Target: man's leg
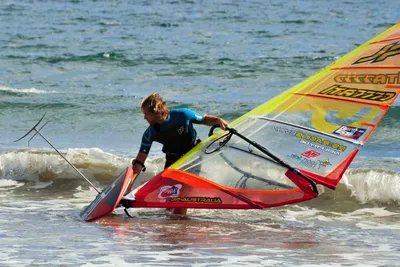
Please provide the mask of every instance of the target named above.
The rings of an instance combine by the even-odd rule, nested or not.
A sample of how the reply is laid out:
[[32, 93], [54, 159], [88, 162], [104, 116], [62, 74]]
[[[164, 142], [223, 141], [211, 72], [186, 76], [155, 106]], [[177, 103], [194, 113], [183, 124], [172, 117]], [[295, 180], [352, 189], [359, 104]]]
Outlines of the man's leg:
[[[187, 211], [187, 208], [167, 208], [166, 210], [172, 215], [186, 215]], [[182, 156], [175, 156], [167, 155], [166, 158], [166, 162], [164, 168], [165, 170]]]

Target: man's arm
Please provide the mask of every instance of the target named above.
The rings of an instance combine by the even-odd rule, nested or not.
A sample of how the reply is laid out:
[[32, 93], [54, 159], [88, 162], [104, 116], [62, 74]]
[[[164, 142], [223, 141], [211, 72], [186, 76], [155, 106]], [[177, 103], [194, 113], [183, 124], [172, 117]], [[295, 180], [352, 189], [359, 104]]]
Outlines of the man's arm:
[[219, 117], [210, 115], [204, 115], [203, 118], [203, 124], [208, 126], [212, 126], [216, 124], [218, 124], [222, 130], [226, 130], [227, 127], [229, 127], [229, 125], [226, 121]]
[[198, 124], [203, 124], [209, 126], [213, 126], [217, 124], [219, 125], [221, 129], [226, 130], [226, 128], [230, 126], [229, 125], [226, 121], [219, 117], [210, 115], [202, 115], [191, 110], [186, 108], [182, 108], [183, 111], [190, 122]]
[[145, 161], [147, 158], [147, 154], [146, 154], [142, 152], [138, 152], [138, 153], [135, 159], [135, 163], [133, 160], [132, 170], [133, 168], [133, 174], [130, 182], [128, 188], [127, 192], [129, 192], [132, 190], [132, 186], [135, 179], [140, 173], [141, 172], [143, 168], [142, 164], [143, 164], [144, 166]]

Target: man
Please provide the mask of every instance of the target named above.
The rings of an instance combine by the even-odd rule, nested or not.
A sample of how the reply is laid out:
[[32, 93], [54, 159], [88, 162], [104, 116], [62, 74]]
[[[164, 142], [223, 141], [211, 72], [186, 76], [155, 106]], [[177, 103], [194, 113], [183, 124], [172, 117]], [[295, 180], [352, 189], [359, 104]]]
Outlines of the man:
[[[166, 161], [164, 169], [166, 169], [196, 145], [199, 141], [196, 130], [194, 129], [193, 124], [203, 124], [208, 126], [219, 125], [221, 129], [225, 130], [229, 125], [226, 121], [219, 117], [208, 115], [201, 115], [187, 108], [168, 109], [166, 102], [162, 99], [158, 93], [153, 93], [145, 98], [141, 103], [141, 110], [144, 115], [144, 119], [150, 124], [142, 136], [142, 141], [140, 149], [136, 157], [132, 162], [133, 168], [133, 172], [132, 183], [145, 165], [144, 164], [150, 150], [153, 141], [160, 142], [163, 146], [162, 150], [166, 155]], [[174, 209], [171, 213], [185, 215], [187, 209]], [[128, 188], [132, 188], [131, 183]]]

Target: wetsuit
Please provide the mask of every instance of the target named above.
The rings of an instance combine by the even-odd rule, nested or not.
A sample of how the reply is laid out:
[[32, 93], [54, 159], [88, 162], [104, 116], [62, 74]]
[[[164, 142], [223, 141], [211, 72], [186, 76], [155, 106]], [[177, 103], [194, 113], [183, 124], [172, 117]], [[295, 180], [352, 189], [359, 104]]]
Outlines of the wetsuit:
[[165, 121], [159, 124], [150, 125], [143, 134], [140, 152], [148, 154], [150, 150], [153, 141], [160, 142], [163, 146], [162, 150], [166, 155], [166, 162], [164, 167], [167, 168], [192, 148], [198, 143], [197, 133], [193, 126], [193, 123], [200, 124], [205, 120], [203, 116], [187, 108], [170, 109], [170, 113]]

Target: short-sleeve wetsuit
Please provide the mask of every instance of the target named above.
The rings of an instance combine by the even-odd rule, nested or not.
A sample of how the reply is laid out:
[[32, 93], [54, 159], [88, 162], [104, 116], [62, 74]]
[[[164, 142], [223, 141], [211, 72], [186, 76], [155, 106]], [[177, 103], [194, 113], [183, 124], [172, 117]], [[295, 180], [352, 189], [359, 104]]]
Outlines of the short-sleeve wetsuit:
[[200, 124], [205, 120], [203, 116], [187, 108], [176, 108], [170, 110], [170, 113], [165, 121], [159, 124], [150, 125], [143, 134], [140, 152], [148, 154], [150, 150], [153, 141], [160, 142], [163, 146], [162, 150], [166, 155], [166, 161], [165, 168], [167, 168], [197, 144], [197, 133], [193, 126], [193, 123]]

